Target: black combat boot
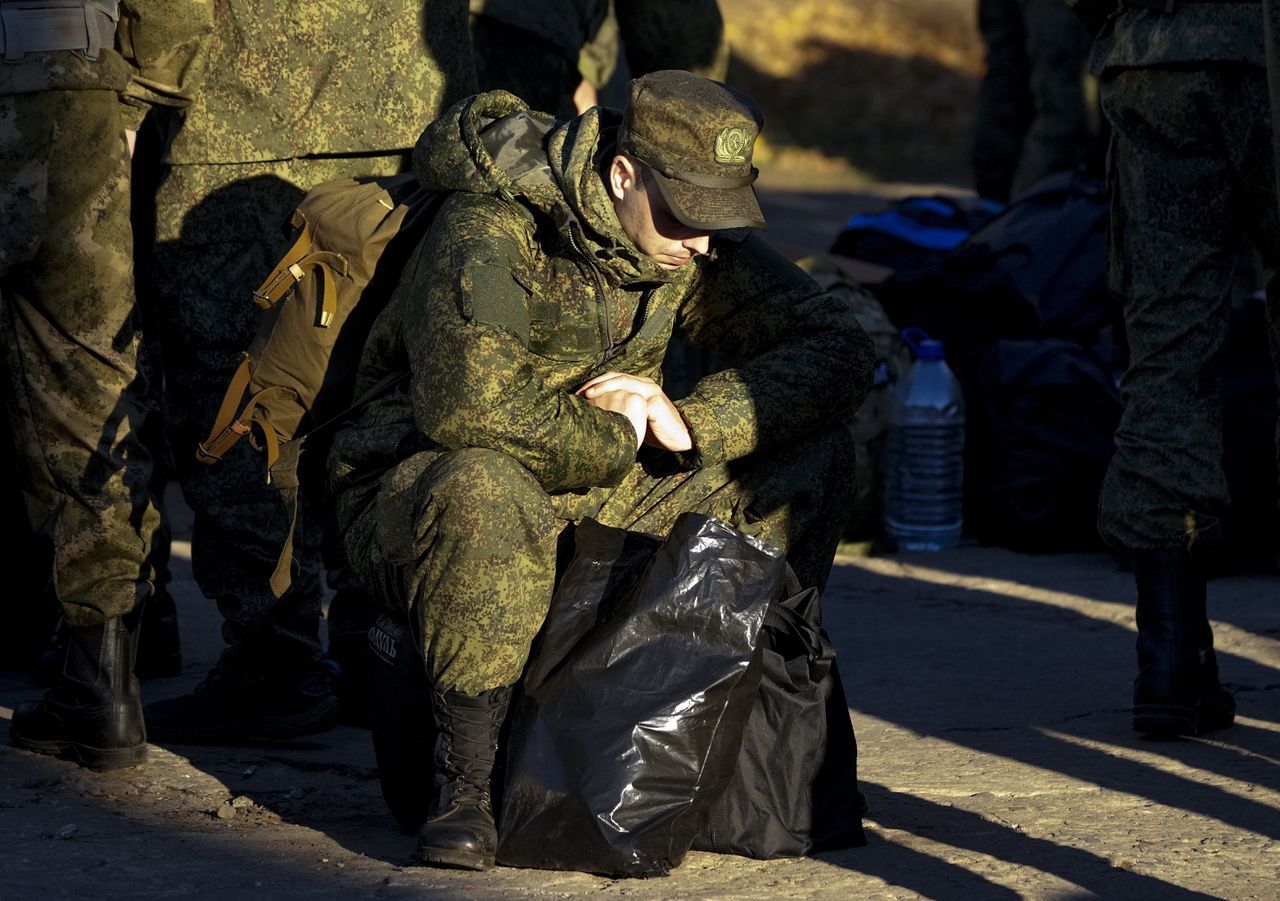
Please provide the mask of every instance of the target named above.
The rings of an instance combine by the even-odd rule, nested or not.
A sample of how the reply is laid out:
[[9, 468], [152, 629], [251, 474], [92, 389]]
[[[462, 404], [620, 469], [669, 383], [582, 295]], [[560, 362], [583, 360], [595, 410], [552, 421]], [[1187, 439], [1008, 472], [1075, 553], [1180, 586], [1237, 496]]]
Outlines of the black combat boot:
[[511, 687], [504, 687], [469, 696], [455, 692], [432, 692], [432, 706], [438, 732], [435, 750], [436, 784], [438, 792], [427, 819], [418, 832], [418, 848], [422, 862], [434, 865], [474, 870], [488, 869], [495, 861], [497, 834], [491, 800], [491, 780], [501, 728], [511, 696]]
[[1134, 555], [1134, 572], [1137, 589], [1138, 673], [1134, 685], [1133, 727], [1137, 732], [1159, 736], [1194, 734], [1231, 725], [1234, 718], [1234, 699], [1219, 683], [1211, 629], [1206, 615], [1206, 581], [1187, 550], [1175, 548], [1141, 552]]
[[20, 749], [63, 757], [89, 768], [105, 770], [143, 763], [147, 749], [138, 682], [133, 673], [137, 611], [124, 618], [117, 618], [100, 625], [65, 628], [65, 648], [61, 674], [41, 702], [19, 705], [13, 716], [10, 735], [11, 744]]
[[274, 679], [252, 683], [241, 682], [222, 663], [216, 664], [190, 694], [153, 702], [145, 708], [147, 727], [153, 741], [160, 744], [238, 745], [287, 741], [332, 729], [338, 722], [338, 703], [332, 692], [332, 671], [320, 660], [310, 662], [298, 671], [280, 674]]

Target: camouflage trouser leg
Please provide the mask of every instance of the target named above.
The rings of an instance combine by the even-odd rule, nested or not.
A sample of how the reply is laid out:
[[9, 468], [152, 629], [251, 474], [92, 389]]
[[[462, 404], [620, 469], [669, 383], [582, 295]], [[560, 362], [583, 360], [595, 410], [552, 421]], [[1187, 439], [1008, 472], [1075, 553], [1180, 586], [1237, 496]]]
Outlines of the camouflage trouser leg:
[[73, 91], [0, 96], [0, 341], [5, 359], [5, 403], [14, 441], [18, 478], [33, 531], [53, 543], [52, 587], [70, 624], [84, 626], [126, 614], [150, 591], [147, 557], [159, 516], [148, 491], [152, 462], [134, 432], [142, 420], [144, 392], [138, 383], [129, 212], [129, 164], [115, 92]]
[[[169, 437], [185, 499], [194, 512], [192, 560], [195, 577], [205, 595], [216, 600], [224, 619], [223, 635], [229, 646], [222, 662], [241, 682], [273, 679], [279, 672], [294, 671], [318, 652], [321, 593], [319, 516], [302, 516], [295, 539], [293, 587], [277, 601], [268, 585], [289, 525], [289, 515], [274, 490], [266, 484], [264, 459], [243, 440], [220, 462], [209, 466], [195, 461], [195, 445], [204, 438], [242, 353], [248, 348], [262, 316], [250, 297], [288, 244], [282, 227], [306, 189], [320, 182], [363, 174], [390, 174], [401, 170], [401, 155], [372, 158], [342, 158], [217, 165], [178, 165], [167, 170], [156, 201], [155, 308], [167, 317], [163, 333]], [[303, 491], [303, 513], [311, 506], [311, 495]]]
[[1116, 547], [1135, 551], [1185, 546], [1214, 540], [1220, 533], [1220, 518], [1230, 499], [1222, 464], [1223, 443], [1220, 377], [1223, 349], [1229, 322], [1229, 294], [1240, 241], [1248, 236], [1272, 272], [1280, 261], [1280, 221], [1277, 216], [1271, 135], [1250, 112], [1269, 108], [1263, 69], [1223, 64], [1209, 69], [1142, 68], [1108, 73], [1102, 84], [1103, 105], [1113, 129], [1112, 170], [1114, 197], [1110, 226], [1109, 283], [1124, 303], [1131, 362], [1120, 387], [1126, 408], [1116, 436], [1117, 451], [1105, 478], [1100, 499], [1099, 526], [1103, 538]]
[[478, 449], [420, 452], [384, 477], [376, 497], [345, 534], [349, 555], [383, 603], [410, 609], [410, 619], [419, 634], [428, 672], [437, 687], [473, 693], [516, 682], [550, 603], [561, 539], [569, 522], [590, 515], [608, 525], [665, 534], [681, 512], [706, 513], [787, 551], [789, 559], [804, 583], [824, 585], [853, 493], [853, 441], [846, 428], [837, 427], [775, 452], [697, 471], [665, 474], [638, 464], [617, 489], [548, 496], [525, 468], [503, 453]]

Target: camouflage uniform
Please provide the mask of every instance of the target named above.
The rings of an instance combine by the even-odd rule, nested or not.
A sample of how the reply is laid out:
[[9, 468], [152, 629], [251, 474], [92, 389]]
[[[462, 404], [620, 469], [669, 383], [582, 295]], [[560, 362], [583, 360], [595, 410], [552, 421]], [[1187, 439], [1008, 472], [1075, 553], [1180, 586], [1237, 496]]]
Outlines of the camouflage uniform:
[[[1099, 520], [1102, 536], [1116, 547], [1137, 551], [1190, 546], [1215, 540], [1229, 499], [1222, 463], [1222, 418], [1219, 379], [1230, 308], [1229, 294], [1240, 240], [1247, 237], [1259, 251], [1269, 272], [1280, 266], [1280, 237], [1260, 7], [1258, 3], [1187, 3], [1170, 15], [1135, 9], [1124, 10], [1100, 35], [1091, 64], [1102, 79], [1102, 100], [1114, 133], [1110, 176], [1114, 190], [1109, 273], [1111, 288], [1124, 301], [1131, 362], [1121, 384], [1126, 409], [1116, 437], [1117, 451], [1103, 484]], [[1275, 296], [1269, 299], [1273, 358], [1280, 359]]]
[[976, 189], [980, 196], [1006, 202], [1050, 174], [1100, 160], [1101, 141], [1098, 136], [1098, 125], [1085, 90], [1086, 66], [1091, 38], [1062, 0], [978, 0], [979, 27], [986, 46], [986, 71], [979, 88], [972, 160]]
[[[359, 379], [366, 384], [390, 371], [410, 371], [408, 383], [364, 408], [358, 421], [335, 436], [330, 465], [342, 533], [353, 565], [385, 604], [411, 610], [436, 689], [471, 694], [515, 683], [550, 599], [560, 545], [570, 522], [592, 515], [605, 523], [663, 533], [681, 511], [705, 511], [787, 550], [802, 579], [820, 586], [826, 577], [852, 492], [852, 437], [840, 421], [856, 408], [870, 386], [871, 344], [850, 310], [748, 230], [717, 232], [709, 256], [670, 272], [638, 253], [618, 222], [598, 166], [611, 160], [617, 113], [597, 108], [566, 124], [526, 114], [515, 97], [498, 91], [461, 103], [426, 131], [415, 152], [415, 173], [430, 190], [452, 191], [366, 346]], [[678, 406], [689, 426], [696, 450], [683, 455], [635, 450], [635, 434], [627, 418], [592, 406], [572, 393], [586, 380], [609, 369], [656, 378], [673, 330], [728, 354], [737, 366], [704, 379]]]
[[208, 56], [208, 77], [167, 152], [168, 166], [156, 197], [156, 308], [168, 314], [164, 336], [170, 438], [185, 496], [194, 511], [193, 569], [202, 591], [218, 602], [229, 647], [224, 662], [246, 683], [269, 679], [317, 653], [320, 588], [317, 529], [323, 511], [313, 510], [305, 539], [298, 541], [293, 588], [277, 603], [267, 586], [288, 527], [288, 515], [265, 480], [263, 459], [243, 442], [214, 467], [195, 462], [195, 444], [204, 438], [231, 376], [259, 323], [260, 313], [249, 297], [285, 248], [280, 228], [307, 188], [335, 178], [396, 173], [406, 165], [406, 153], [424, 126], [449, 103], [475, 90], [464, 0], [374, 0], [368, 3], [231, 0], [219, 4]]
[[532, 4], [526, 0], [470, 0], [478, 84], [482, 91], [501, 89], [516, 94], [533, 108], [566, 117], [574, 116], [573, 92], [585, 76], [600, 88], [602, 75], [614, 68], [582, 52], [589, 48], [596, 56], [607, 51], [617, 52], [616, 40], [620, 35], [633, 76], [662, 69], [684, 69], [721, 81], [727, 72], [728, 48], [717, 0], [615, 0], [553, 0]]
[[53, 589], [71, 627], [91, 627], [127, 614], [150, 592], [148, 552], [159, 518], [148, 489], [152, 461], [134, 433], [142, 419], [144, 394], [138, 378], [129, 200], [130, 159], [123, 131], [136, 128], [152, 106], [182, 107], [190, 100], [189, 81], [199, 38], [208, 30], [212, 5], [206, 0], [127, 0], [120, 4], [114, 49], [110, 42], [115, 3], [74, 5], [79, 21], [105, 22], [98, 34], [104, 46], [86, 51], [22, 49], [23, 28], [11, 28], [5, 36], [7, 58], [0, 68], [0, 283], [7, 412], [16, 448], [18, 476], [33, 530], [53, 544]]

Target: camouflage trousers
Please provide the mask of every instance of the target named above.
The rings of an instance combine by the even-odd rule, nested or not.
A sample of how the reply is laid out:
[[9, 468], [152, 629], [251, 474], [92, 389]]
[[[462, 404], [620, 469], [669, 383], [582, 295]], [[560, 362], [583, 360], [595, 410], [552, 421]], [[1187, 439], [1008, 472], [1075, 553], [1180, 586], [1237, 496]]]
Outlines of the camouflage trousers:
[[[1123, 300], [1131, 363], [1120, 384], [1125, 410], [1116, 437], [1117, 450], [1106, 475], [1100, 499], [1099, 529], [1106, 542], [1126, 550], [1152, 550], [1214, 541], [1230, 498], [1223, 468], [1223, 432], [1220, 376], [1230, 314], [1230, 290], [1241, 240], [1247, 238], [1258, 250], [1270, 273], [1280, 264], [1280, 235], [1265, 71], [1261, 67], [1212, 63], [1204, 67], [1117, 69], [1104, 76], [1101, 98], [1114, 132], [1110, 176], [1113, 188], [1108, 274], [1111, 289]], [[1280, 360], [1280, 316], [1274, 282], [1268, 288], [1268, 318], [1273, 361]]]
[[607, 525], [665, 535], [680, 514], [691, 511], [710, 515], [787, 552], [789, 561], [805, 585], [824, 586], [850, 506], [854, 485], [853, 439], [847, 428], [839, 426], [770, 452], [695, 471], [664, 472], [660, 455], [634, 466], [618, 488], [548, 495], [519, 463], [501, 452], [479, 449], [422, 451], [404, 460], [383, 477], [375, 494], [343, 534], [352, 563], [382, 603], [407, 613], [419, 637], [428, 673], [438, 689], [473, 693], [517, 682], [549, 606], [558, 566], [565, 563], [571, 523], [589, 516]]
[[291, 520], [276, 491], [266, 483], [265, 459], [244, 440], [213, 466], [195, 461], [196, 444], [206, 436], [230, 380], [263, 315], [250, 297], [287, 247], [286, 221], [308, 188], [326, 181], [353, 176], [391, 174], [402, 170], [402, 154], [373, 157], [299, 159], [238, 164], [170, 166], [165, 172], [155, 198], [156, 239], [152, 305], [160, 325], [165, 364], [165, 419], [178, 482], [193, 513], [192, 573], [205, 596], [215, 600], [223, 617], [224, 668], [246, 684], [272, 679], [282, 672], [294, 672], [318, 653], [323, 578], [320, 551], [327, 505], [318, 493], [304, 489], [299, 529], [295, 536], [293, 586], [278, 600], [268, 586]]
[[53, 549], [52, 589], [71, 625], [93, 625], [128, 613], [150, 592], [148, 556], [159, 516], [148, 489], [152, 460], [135, 435], [143, 417], [145, 392], [139, 383], [129, 202], [129, 164], [117, 94], [112, 91], [53, 91], [0, 97], [0, 336], [6, 380], [4, 394], [19, 482], [33, 533]]

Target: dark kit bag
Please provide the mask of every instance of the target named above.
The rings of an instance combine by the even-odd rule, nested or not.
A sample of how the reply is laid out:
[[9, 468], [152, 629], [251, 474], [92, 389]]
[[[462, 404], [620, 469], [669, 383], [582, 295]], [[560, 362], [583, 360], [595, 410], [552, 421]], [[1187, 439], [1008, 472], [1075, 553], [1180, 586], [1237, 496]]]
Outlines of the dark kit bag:
[[785, 596], [769, 608], [761, 634], [763, 674], [756, 703], [745, 728], [733, 782], [714, 806], [706, 828], [695, 840], [694, 849], [766, 859], [794, 856], [867, 844], [861, 820], [865, 805], [856, 783], [856, 743], [834, 650], [821, 626], [819, 594], [815, 588], [803, 589], [788, 566]]
[[586, 520], [575, 531], [575, 553], [560, 582], [510, 714], [497, 860], [504, 865], [634, 876], [663, 875], [680, 864], [733, 777], [744, 728], [758, 693], [761, 665], [757, 639], [770, 603], [782, 592], [785, 564], [781, 553], [704, 515], [681, 515], [665, 542]]

